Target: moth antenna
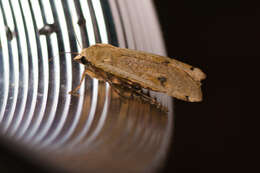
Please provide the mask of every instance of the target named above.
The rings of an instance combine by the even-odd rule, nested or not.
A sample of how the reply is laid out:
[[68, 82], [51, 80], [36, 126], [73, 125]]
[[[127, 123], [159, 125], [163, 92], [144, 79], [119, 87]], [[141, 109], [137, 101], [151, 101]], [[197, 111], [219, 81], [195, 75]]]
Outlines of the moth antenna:
[[79, 41], [75, 33], [73, 32], [75, 37], [78, 44], [82, 51], [82, 48], [83, 50], [82, 46]]
[[79, 54], [78, 52], [61, 52], [58, 54], [64, 54], [68, 53], [76, 55], [80, 55]]
[[[75, 52], [60, 52], [59, 55], [69, 53], [75, 55], [79, 55], [79, 53]], [[58, 56], [56, 55], [54, 56], [50, 58], [49, 57], [49, 61], [52, 61], [54, 57]]]
[[[72, 31], [73, 34], [75, 38], [77, 43], [81, 49], [82, 50], [83, 49], [81, 44], [80, 43], [76, 34], [74, 34], [76, 33]], [[74, 31], [75, 31], [75, 30], [74, 29]]]

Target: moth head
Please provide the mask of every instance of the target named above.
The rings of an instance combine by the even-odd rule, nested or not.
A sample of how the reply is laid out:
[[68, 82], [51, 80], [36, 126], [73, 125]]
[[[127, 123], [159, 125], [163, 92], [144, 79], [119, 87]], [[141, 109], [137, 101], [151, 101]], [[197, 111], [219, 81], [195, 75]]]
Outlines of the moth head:
[[86, 56], [79, 55], [75, 57], [74, 60], [75, 61], [84, 65], [86, 65], [88, 62], [85, 57]]
[[91, 61], [91, 57], [94, 56], [91, 54], [93, 54], [90, 48], [91, 47], [87, 48], [86, 48], [82, 50], [80, 54], [79, 54], [74, 58], [74, 62], [75, 61], [84, 65], [89, 65]]

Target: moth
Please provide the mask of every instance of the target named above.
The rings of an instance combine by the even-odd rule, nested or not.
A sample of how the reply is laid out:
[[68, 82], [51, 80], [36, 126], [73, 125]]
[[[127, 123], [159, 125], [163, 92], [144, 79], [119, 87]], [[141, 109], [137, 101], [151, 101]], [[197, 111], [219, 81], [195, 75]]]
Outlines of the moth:
[[197, 102], [202, 101], [201, 80], [205, 79], [206, 75], [200, 69], [171, 58], [166, 57], [145, 52], [116, 47], [109, 44], [97, 44], [84, 49], [83, 49], [81, 53], [74, 58], [74, 60], [85, 65], [85, 71], [81, 78], [80, 85], [70, 93], [76, 93], [84, 79], [85, 75], [104, 81], [108, 82], [111, 86], [120, 96], [125, 98], [134, 97], [138, 97], [142, 100], [146, 101], [158, 107], [162, 106], [157, 102], [155, 98], [150, 97], [149, 94], [143, 92], [142, 88], [158, 92], [166, 93], [166, 94], [175, 98], [190, 102]]

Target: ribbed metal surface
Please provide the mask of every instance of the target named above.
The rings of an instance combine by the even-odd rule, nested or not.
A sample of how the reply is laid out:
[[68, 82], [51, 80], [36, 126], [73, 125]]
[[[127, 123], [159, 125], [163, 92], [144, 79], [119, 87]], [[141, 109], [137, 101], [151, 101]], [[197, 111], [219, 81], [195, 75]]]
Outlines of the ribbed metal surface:
[[[167, 150], [168, 142], [172, 132], [172, 103], [170, 98], [162, 94], [152, 92], [152, 95], [169, 108], [168, 116], [164, 114], [151, 106], [134, 100], [122, 102], [116, 93], [112, 92], [109, 85], [87, 76], [79, 91], [79, 96], [73, 96], [67, 93], [79, 84], [84, 67], [72, 61], [74, 55], [60, 52], [80, 52], [82, 48], [99, 42], [112, 44], [117, 46], [146, 51], [164, 55], [165, 51], [152, 2], [148, 0], [108, 0], [49, 1], [45, 0], [39, 1], [32, 1], [2, 0], [0, 4], [0, 49], [0, 129], [1, 135], [16, 142], [30, 150], [38, 157], [48, 161], [48, 164], [55, 164], [57, 167], [75, 172], [83, 172], [87, 170], [112, 172], [116, 170], [123, 172], [134, 172], [153, 171], [161, 164]], [[39, 35], [39, 30], [43, 31], [43, 35]]]

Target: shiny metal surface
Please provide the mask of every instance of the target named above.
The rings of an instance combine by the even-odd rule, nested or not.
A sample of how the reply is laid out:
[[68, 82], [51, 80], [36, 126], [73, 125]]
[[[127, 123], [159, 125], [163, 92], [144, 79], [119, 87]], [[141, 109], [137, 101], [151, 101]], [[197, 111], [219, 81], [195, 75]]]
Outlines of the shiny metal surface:
[[[51, 164], [61, 169], [76, 172], [94, 171], [119, 172], [155, 172], [162, 165], [165, 158], [173, 128], [172, 124], [173, 119], [172, 102], [171, 98], [163, 94], [151, 92], [152, 96], [157, 98], [164, 105], [168, 107], [169, 111], [166, 115], [148, 104], [132, 100], [123, 101], [113, 92], [108, 84], [87, 76], [79, 91], [79, 96], [73, 96], [67, 93], [77, 86], [84, 70], [83, 66], [72, 61], [74, 55], [66, 52], [80, 52], [82, 48], [97, 43], [109, 43], [121, 47], [125, 47], [165, 55], [164, 47], [158, 23], [152, 1], [148, 0], [107, 0], [49, 1], [45, 0], [33, 1], [1, 0], [0, 5], [0, 105], [0, 132], [2, 136], [17, 143], [28, 151], [32, 151], [32, 155], [47, 164]], [[45, 24], [54, 24], [57, 28], [50, 27]]]

